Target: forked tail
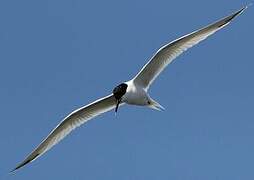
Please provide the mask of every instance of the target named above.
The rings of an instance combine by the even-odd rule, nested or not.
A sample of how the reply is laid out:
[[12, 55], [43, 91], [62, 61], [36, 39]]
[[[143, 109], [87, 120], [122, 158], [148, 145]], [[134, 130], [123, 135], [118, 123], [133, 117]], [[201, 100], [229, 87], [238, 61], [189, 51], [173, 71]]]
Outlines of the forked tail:
[[165, 110], [165, 108], [157, 102], [151, 98], [151, 100], [150, 98], [151, 102], [149, 106], [147, 107], [160, 111]]

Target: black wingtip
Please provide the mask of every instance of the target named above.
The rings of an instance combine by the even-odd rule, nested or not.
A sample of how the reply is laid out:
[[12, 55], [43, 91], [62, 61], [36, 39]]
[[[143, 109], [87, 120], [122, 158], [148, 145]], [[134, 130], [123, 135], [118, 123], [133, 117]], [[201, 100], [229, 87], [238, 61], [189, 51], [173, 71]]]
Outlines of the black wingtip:
[[33, 160], [28, 160], [20, 164], [12, 170], [10, 171], [11, 175], [13, 173], [20, 168], [24, 166]]
[[12, 174], [17, 170], [21, 168], [35, 159], [40, 155], [38, 154], [36, 154], [32, 159], [28, 159], [18, 165], [12, 170], [11, 169], [10, 174]]
[[248, 6], [244, 6], [243, 8], [238, 11], [234, 14], [232, 16], [229, 20], [230, 21], [231, 20], [242, 13], [244, 10], [248, 8]]
[[223, 23], [218, 26], [221, 27], [227, 24], [233, 19], [237, 16], [239, 15], [251, 5], [253, 4], [248, 4], [250, 5], [245, 6], [230, 16], [226, 18], [224, 22]]

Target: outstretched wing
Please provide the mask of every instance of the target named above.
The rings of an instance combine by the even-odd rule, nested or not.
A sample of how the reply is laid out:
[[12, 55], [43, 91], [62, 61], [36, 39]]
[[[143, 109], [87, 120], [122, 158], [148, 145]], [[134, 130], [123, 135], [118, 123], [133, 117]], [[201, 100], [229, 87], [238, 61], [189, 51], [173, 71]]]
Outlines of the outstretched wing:
[[115, 107], [116, 103], [116, 100], [112, 93], [111, 95], [105, 97], [97, 100], [81, 108], [74, 111], [70, 114], [54, 129], [52, 131], [39, 145], [32, 153], [28, 155], [28, 156], [24, 161], [17, 165], [15, 169], [12, 170], [12, 172], [35, 160], [37, 158], [53, 147], [56, 144], [60, 141], [66, 136], [73, 130], [89, 120], [101, 114], [111, 110]]
[[247, 7], [247, 6], [230, 15], [206, 27], [193, 32], [173, 41], [160, 48], [150, 60], [133, 79], [135, 83], [145, 88], [146, 89], [150, 88], [149, 87], [159, 74], [165, 69], [167, 65], [171, 62], [178, 56], [188, 49], [197, 44], [206, 38], [227, 25], [237, 16], [241, 14]]

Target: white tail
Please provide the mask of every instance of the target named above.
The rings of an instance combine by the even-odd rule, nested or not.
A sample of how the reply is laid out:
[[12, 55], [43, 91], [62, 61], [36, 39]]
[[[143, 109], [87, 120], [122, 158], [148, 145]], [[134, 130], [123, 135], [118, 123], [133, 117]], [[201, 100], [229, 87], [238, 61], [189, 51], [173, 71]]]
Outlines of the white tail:
[[149, 106], [147, 107], [160, 111], [165, 110], [165, 108], [157, 102], [151, 98], [150, 97], [151, 102]]

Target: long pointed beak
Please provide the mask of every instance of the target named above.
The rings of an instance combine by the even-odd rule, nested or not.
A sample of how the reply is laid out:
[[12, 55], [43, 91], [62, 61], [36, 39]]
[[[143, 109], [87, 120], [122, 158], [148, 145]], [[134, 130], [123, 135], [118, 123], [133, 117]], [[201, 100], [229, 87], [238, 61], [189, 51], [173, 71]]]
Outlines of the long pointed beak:
[[115, 113], [117, 113], [118, 108], [121, 101], [121, 99], [119, 100], [117, 100], [116, 108], [115, 109]]

